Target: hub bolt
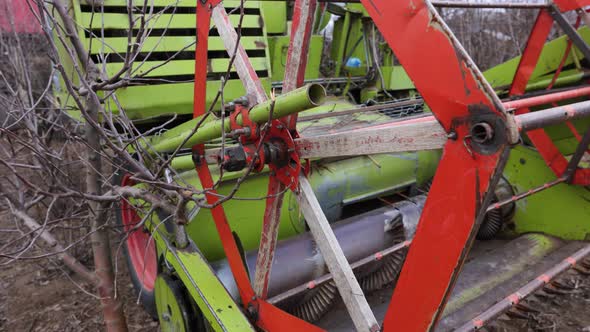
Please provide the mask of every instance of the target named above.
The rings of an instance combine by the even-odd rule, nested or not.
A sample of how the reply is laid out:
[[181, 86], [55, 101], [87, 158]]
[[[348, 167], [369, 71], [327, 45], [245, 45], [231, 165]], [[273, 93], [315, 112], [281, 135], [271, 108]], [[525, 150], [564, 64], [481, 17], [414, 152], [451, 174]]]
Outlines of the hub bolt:
[[494, 131], [492, 127], [488, 123], [484, 122], [480, 122], [473, 125], [470, 133], [473, 141], [477, 143], [482, 144], [490, 143], [494, 136]]

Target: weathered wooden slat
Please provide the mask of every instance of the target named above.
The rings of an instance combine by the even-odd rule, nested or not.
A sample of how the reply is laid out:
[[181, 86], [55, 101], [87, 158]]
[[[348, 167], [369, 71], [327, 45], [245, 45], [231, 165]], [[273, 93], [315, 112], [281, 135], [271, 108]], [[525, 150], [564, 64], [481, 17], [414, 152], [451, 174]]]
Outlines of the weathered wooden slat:
[[[257, 295], [266, 298], [277, 239], [282, 205], [284, 196], [285, 184], [280, 182], [277, 177], [271, 175], [269, 182], [263, 226], [256, 265], [254, 284], [254, 289]], [[289, 48], [283, 83], [283, 93], [290, 92], [303, 84], [311, 33], [315, 16], [316, 0], [296, 0], [292, 22], [291, 41]], [[281, 120], [288, 125], [289, 130], [296, 130], [296, 114]]]
[[427, 150], [441, 149], [447, 140], [447, 135], [435, 119], [427, 118], [425, 122], [403, 124], [405, 123], [395, 122], [348, 132], [309, 137], [301, 137], [295, 141], [299, 153], [301, 158], [322, 158], [344, 156], [349, 156]]
[[[141, 75], [149, 71], [149, 72], [145, 77], [165, 76], [188, 75], [192, 75], [194, 72], [194, 60], [175, 60], [167, 63], [164, 61], [147, 61], [142, 65], [140, 61], [136, 61], [133, 65], [133, 76]], [[221, 73], [226, 71], [230, 60], [226, 58], [219, 59], [209, 59], [209, 73]], [[251, 58], [252, 68], [257, 71], [268, 70], [267, 65], [266, 58]], [[110, 63], [106, 64], [106, 70], [108, 75], [112, 75], [118, 72], [123, 66], [122, 62]], [[155, 68], [151, 72], [151, 68]]]
[[366, 332], [379, 330], [379, 326], [375, 317], [341, 248], [325, 216], [309, 182], [305, 175], [299, 176], [300, 192], [297, 196], [298, 203], [316, 243], [319, 248], [329, 270], [332, 275], [343, 300], [353, 321], [357, 331]]
[[[196, 21], [195, 14], [162, 14], [155, 12], [150, 15], [145, 15], [146, 24], [146, 28], [155, 29], [195, 29], [195, 23]], [[83, 27], [93, 29], [129, 29], [128, 15], [125, 13], [82, 13], [80, 19], [80, 23]], [[242, 28], [262, 28], [261, 24], [262, 22], [259, 15], [244, 15], [242, 23]], [[240, 19], [240, 15], [232, 15], [228, 17], [233, 26], [237, 26]], [[139, 28], [141, 23], [140, 18], [141, 15], [134, 14], [134, 28]]]

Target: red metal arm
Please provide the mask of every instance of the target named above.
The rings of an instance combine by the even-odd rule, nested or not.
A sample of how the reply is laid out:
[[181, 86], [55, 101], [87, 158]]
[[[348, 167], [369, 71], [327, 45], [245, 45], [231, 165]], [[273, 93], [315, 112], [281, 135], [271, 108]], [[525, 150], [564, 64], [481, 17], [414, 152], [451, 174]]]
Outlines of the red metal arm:
[[[500, 158], [506, 148], [505, 116], [500, 102], [479, 71], [441, 19], [435, 9], [426, 2], [377, 0], [361, 0], [365, 7], [439, 122], [452, 139], [447, 142], [413, 242], [404, 265], [383, 325], [384, 331], [423, 331], [433, 329], [477, 230], [476, 219], [482, 213], [488, 193], [502, 170]], [[494, 142], [488, 149], [474, 145], [470, 135], [470, 131], [478, 121], [494, 125], [496, 133], [504, 139]]]
[[572, 10], [585, 7], [590, 5], [590, 1], [588, 0], [554, 0], [553, 2], [557, 5], [561, 12], [571, 11]]
[[[208, 37], [212, 10], [214, 6], [218, 5], [220, 0], [203, 2], [197, 0], [197, 43], [195, 53], [195, 72], [194, 95], [194, 103], [193, 116], [197, 117], [205, 115], [207, 66], [208, 53]], [[239, 289], [242, 302], [246, 305], [253, 299], [254, 295], [236, 243], [228, 223], [223, 207], [219, 205], [211, 209], [211, 210], [226, 256]], [[214, 204], [220, 199], [213, 188], [214, 183], [207, 164], [204, 160], [196, 160], [195, 164], [203, 189], [207, 190], [206, 197], [208, 204]], [[204, 155], [204, 144], [194, 146], [193, 151], [196, 156]]]

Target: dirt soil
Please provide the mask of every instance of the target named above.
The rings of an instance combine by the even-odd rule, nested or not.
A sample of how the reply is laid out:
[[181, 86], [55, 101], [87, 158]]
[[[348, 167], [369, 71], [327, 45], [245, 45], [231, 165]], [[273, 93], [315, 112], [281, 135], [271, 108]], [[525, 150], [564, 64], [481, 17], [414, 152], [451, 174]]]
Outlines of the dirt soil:
[[[0, 267], [0, 331], [32, 331], [104, 331], [100, 308], [100, 303], [94, 294], [95, 290], [90, 286], [80, 281], [75, 275], [71, 275], [69, 271], [48, 259], [20, 261]], [[118, 261], [118, 292], [123, 301], [130, 331], [141, 331], [145, 332], [158, 331], [159, 324], [150, 317], [136, 301], [136, 296], [130, 283], [124, 260], [121, 254]], [[6, 214], [0, 214], [0, 229], [10, 229], [9, 218]], [[8, 242], [11, 236], [0, 232], [0, 245]], [[42, 252], [34, 250], [26, 254], [30, 256]], [[91, 262], [84, 262], [88, 266], [92, 266]]]
[[[491, 332], [526, 331], [590, 332], [590, 275], [586, 273], [581, 273], [572, 269], [565, 272], [556, 279], [558, 287], [543, 288], [522, 302], [518, 307], [499, 317], [485, 329]], [[590, 263], [590, 259], [585, 260]]]

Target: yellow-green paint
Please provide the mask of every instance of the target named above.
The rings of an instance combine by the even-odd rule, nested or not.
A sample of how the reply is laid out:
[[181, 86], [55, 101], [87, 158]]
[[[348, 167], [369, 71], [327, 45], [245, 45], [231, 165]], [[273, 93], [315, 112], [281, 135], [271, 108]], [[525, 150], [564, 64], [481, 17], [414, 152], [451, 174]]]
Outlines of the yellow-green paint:
[[[514, 224], [514, 231], [518, 233], [541, 232], [569, 240], [590, 240], [590, 188], [565, 184], [560, 184], [553, 187], [527, 197], [516, 202], [516, 213], [513, 220]], [[534, 150], [523, 146], [512, 149], [504, 174], [516, 193], [522, 193], [556, 179], [555, 175], [538, 153]]]
[[[270, 36], [268, 39], [269, 49], [272, 67], [272, 82], [282, 82], [284, 77], [285, 68], [290, 40], [290, 36]], [[321, 53], [323, 46], [323, 37], [318, 35], [312, 35], [310, 42], [307, 63], [305, 74], [305, 79], [314, 79], [319, 78], [320, 72]]]
[[556, 243], [549, 238], [540, 234], [530, 234], [523, 235], [534, 241], [534, 246], [531, 247], [527, 254], [523, 254], [517, 255], [518, 260], [512, 260], [510, 264], [498, 266], [497, 273], [482, 279], [468, 288], [459, 293], [455, 294], [447, 304], [443, 315], [449, 315], [468, 304], [471, 301], [520, 273], [530, 264], [530, 261], [545, 256], [553, 251]]
[[[567, 36], [563, 36], [546, 43], [541, 54], [537, 65], [531, 76], [532, 81], [544, 75], [554, 72], [557, 68], [564, 54], [568, 40]], [[492, 68], [484, 72], [484, 76], [493, 87], [510, 86], [521, 58], [520, 56]], [[586, 27], [581, 27], [578, 32], [586, 42], [590, 42], [590, 30]], [[566, 59], [565, 67], [575, 62], [572, 54]], [[582, 59], [583, 55], [573, 46], [573, 53], [575, 52], [578, 59]]]
[[[324, 163], [315, 163], [312, 168], [310, 181], [325, 213], [332, 222], [341, 218], [340, 208], [349, 201], [369, 199], [399, 191], [416, 182], [421, 183], [431, 178], [438, 162], [439, 152], [424, 152], [415, 153], [373, 155], [372, 157], [359, 157]], [[245, 250], [257, 248], [259, 241], [264, 212], [265, 200], [256, 198], [265, 197], [268, 183], [268, 173], [262, 173], [251, 176], [242, 183], [236, 194], [237, 199], [229, 200], [223, 204], [230, 225], [240, 238]], [[202, 208], [197, 217], [189, 223], [186, 230], [208, 260], [216, 260], [223, 257], [223, 252], [210, 211]], [[279, 238], [286, 238], [306, 230], [292, 191], [288, 191], [285, 196], [279, 229]], [[200, 185], [196, 172], [192, 170], [181, 174], [180, 183], [187, 183], [199, 189]], [[235, 180], [227, 180], [221, 183], [218, 192], [223, 195], [228, 194], [235, 185]], [[218, 173], [214, 170], [214, 178]], [[245, 197], [249, 200], [239, 200]]]
[[261, 7], [262, 13], [266, 28], [267, 33], [270, 35], [280, 34], [282, 35], [287, 33], [287, 1], [265, 1], [261, 3]]
[[195, 249], [189, 251], [185, 251], [172, 249], [160, 231], [153, 231], [152, 233], [156, 244], [158, 253], [163, 256], [172, 267], [183, 283], [191, 297], [193, 298], [212, 328], [216, 331], [233, 331], [237, 332], [248, 331], [256, 331], [254, 329], [237, 304], [233, 300], [219, 280], [204, 257]]

